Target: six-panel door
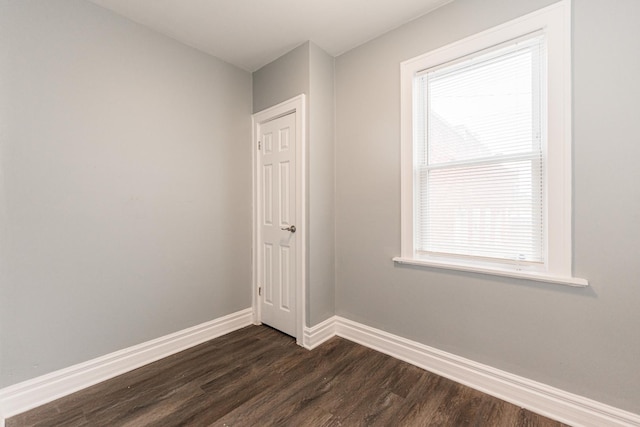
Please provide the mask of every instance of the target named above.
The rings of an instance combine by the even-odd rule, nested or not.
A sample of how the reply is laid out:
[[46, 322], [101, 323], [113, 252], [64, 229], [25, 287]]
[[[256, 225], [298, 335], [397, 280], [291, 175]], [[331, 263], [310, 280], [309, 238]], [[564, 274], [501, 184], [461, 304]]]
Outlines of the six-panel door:
[[259, 216], [260, 238], [258, 255], [259, 285], [261, 289], [260, 301], [262, 322], [290, 335], [296, 336], [295, 280], [296, 276], [296, 239], [295, 230], [296, 218], [296, 181], [295, 152], [296, 147], [295, 114], [292, 113], [260, 125], [259, 173], [260, 209]]

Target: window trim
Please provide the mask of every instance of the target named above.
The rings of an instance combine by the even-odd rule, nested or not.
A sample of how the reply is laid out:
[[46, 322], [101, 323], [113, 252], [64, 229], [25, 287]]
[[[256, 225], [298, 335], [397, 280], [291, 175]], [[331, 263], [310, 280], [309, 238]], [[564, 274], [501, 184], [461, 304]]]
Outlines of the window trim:
[[[401, 256], [393, 259], [397, 263], [425, 266], [513, 277], [578, 286], [588, 286], [588, 280], [572, 277], [572, 197], [571, 164], [572, 160], [571, 103], [571, 0], [563, 0], [554, 4], [498, 26], [408, 60], [401, 63]], [[543, 31], [547, 40], [547, 145], [543, 147], [547, 175], [545, 192], [547, 209], [545, 259], [544, 267], [536, 270], [527, 269], [505, 263], [486, 263], [452, 257], [417, 257], [414, 248], [414, 198], [413, 89], [415, 76], [425, 70], [460, 58], [525, 35]]]

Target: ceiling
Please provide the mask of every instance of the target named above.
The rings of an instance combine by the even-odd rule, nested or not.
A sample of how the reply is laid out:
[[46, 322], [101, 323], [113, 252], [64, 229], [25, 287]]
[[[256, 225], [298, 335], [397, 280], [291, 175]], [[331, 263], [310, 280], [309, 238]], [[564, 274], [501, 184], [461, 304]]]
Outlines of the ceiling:
[[309, 39], [333, 56], [337, 56], [384, 33], [454, 0], [89, 0], [121, 15], [248, 71], [254, 71]]

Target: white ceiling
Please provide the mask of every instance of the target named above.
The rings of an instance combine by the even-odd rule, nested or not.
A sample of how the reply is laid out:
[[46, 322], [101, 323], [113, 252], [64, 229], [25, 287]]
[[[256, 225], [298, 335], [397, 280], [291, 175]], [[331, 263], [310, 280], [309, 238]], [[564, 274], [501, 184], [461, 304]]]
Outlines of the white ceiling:
[[217, 57], [248, 71], [254, 71], [309, 39], [333, 56], [337, 56], [388, 31], [429, 12], [453, 0], [89, 0], [157, 31]]

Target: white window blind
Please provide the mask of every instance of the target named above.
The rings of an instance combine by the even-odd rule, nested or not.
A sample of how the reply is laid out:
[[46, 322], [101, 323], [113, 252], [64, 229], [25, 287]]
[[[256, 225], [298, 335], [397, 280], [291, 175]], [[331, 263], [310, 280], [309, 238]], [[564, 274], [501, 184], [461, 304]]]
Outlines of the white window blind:
[[465, 256], [504, 260], [527, 264], [545, 262], [545, 160], [543, 155], [545, 128], [545, 42], [543, 34], [534, 34], [418, 73], [414, 86], [414, 204], [415, 251], [419, 254]]

